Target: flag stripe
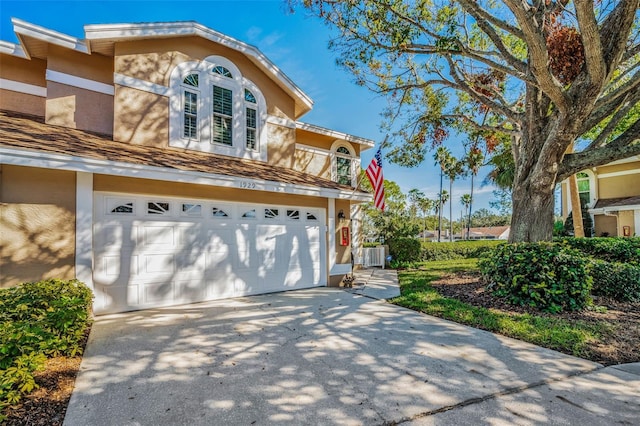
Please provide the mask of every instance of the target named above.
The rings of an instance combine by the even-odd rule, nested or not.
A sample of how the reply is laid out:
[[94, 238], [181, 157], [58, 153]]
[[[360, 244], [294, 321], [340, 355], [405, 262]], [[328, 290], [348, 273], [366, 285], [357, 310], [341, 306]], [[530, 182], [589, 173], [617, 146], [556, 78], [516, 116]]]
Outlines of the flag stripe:
[[367, 176], [374, 190], [374, 205], [381, 210], [384, 211], [385, 207], [384, 181], [382, 169], [382, 165], [381, 148], [378, 149], [375, 155], [366, 171]]

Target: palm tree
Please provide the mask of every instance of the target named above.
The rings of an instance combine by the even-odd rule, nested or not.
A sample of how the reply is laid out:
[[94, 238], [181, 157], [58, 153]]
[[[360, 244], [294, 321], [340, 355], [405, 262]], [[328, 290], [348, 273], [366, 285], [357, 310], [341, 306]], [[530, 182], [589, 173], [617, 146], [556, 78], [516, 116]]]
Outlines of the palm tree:
[[[465, 216], [467, 216], [467, 214], [470, 209], [471, 204], [472, 200], [470, 194], [463, 194], [460, 200], [465, 210]], [[469, 226], [465, 226], [464, 223], [461, 223], [462, 227], [462, 230], [466, 228], [466, 232], [465, 239], [469, 239]]]
[[481, 151], [477, 147], [473, 147], [468, 153], [464, 160], [465, 161], [465, 165], [471, 174], [471, 189], [470, 194], [468, 214], [467, 229], [467, 239], [469, 236], [471, 224], [471, 218], [473, 197], [474, 185], [474, 178], [477, 174], [484, 161], [484, 156]]
[[443, 198], [442, 200], [443, 188], [442, 190], [443, 182], [443, 177], [446, 169], [449, 162], [452, 157], [450, 152], [445, 146], [441, 146], [437, 148], [435, 155], [434, 153], [435, 165], [440, 165], [440, 188], [439, 192], [438, 221], [438, 242], [442, 241], [441, 240], [442, 214]]
[[[449, 180], [450, 185], [449, 194], [453, 195], [453, 183], [457, 177], [463, 174], [463, 163], [451, 156], [449, 156], [445, 171], [444, 172], [447, 176]], [[449, 239], [451, 243], [453, 240], [453, 226], [452, 205], [452, 201], [449, 204], [450, 209], [449, 226]]]
[[[449, 195], [448, 191], [443, 189], [439, 194], [438, 196], [439, 200], [439, 221], [443, 220], [442, 219], [442, 209], [447, 202], [448, 202], [450, 198], [450, 193]], [[440, 227], [440, 223], [442, 222], [439, 222], [439, 228], [438, 232], [440, 237]]]

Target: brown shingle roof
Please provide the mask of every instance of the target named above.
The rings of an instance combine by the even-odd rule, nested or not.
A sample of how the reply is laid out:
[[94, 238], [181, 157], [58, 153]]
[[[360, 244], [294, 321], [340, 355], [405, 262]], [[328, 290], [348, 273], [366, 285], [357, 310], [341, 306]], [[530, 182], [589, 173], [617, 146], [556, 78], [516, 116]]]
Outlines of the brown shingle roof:
[[352, 191], [350, 187], [319, 177], [292, 169], [277, 167], [260, 162], [245, 160], [170, 147], [164, 148], [130, 144], [113, 140], [107, 136], [79, 130], [46, 124], [42, 118], [8, 111], [0, 111], [0, 146], [94, 159], [114, 161], [132, 164], [161, 167], [170, 169], [192, 171], [263, 180], [330, 189]]
[[640, 196], [631, 196], [633, 197], [628, 197], [605, 199], [599, 199], [593, 209], [596, 209], [608, 207], [620, 207], [636, 205], [640, 205]]

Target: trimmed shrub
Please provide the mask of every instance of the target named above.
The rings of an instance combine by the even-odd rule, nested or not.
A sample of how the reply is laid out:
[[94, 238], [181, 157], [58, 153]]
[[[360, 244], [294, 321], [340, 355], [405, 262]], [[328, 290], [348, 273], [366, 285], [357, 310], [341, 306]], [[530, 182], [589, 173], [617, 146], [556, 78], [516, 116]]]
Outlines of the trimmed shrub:
[[393, 260], [397, 262], [413, 262], [420, 259], [421, 251], [421, 245], [420, 241], [414, 238], [404, 237], [399, 237], [389, 241], [389, 252], [391, 255]]
[[379, 242], [364, 242], [363, 245], [363, 247], [368, 248], [374, 248], [379, 246], [383, 244]]
[[426, 261], [435, 261], [450, 260], [466, 258], [476, 258], [490, 252], [499, 245], [505, 243], [505, 241], [499, 240], [480, 240], [476, 241], [442, 242], [439, 243], [431, 242], [422, 244], [421, 260]]
[[616, 263], [599, 260], [592, 260], [590, 269], [590, 273], [593, 278], [593, 294], [601, 296], [613, 298], [615, 300], [623, 302], [640, 302], [640, 266], [622, 263]]
[[479, 267], [489, 290], [495, 295], [506, 298], [511, 303], [531, 307], [550, 312], [573, 311], [582, 309], [591, 304], [590, 294], [593, 280], [588, 271], [588, 260], [584, 258], [576, 251], [557, 244], [540, 242], [541, 243], [524, 243], [500, 245], [491, 253], [479, 261]]
[[26, 283], [19, 286], [0, 290], [0, 409], [7, 405], [18, 402], [21, 396], [37, 387], [33, 378], [33, 372], [41, 368], [47, 356], [56, 356], [60, 355], [73, 356], [82, 353], [85, 334], [91, 321], [92, 292], [87, 286], [76, 280], [67, 281], [52, 279], [38, 282]]
[[611, 262], [619, 262], [640, 265], [640, 238], [636, 237], [632, 238], [612, 237], [599, 237], [595, 238], [562, 238], [555, 241], [582, 252], [591, 257]]

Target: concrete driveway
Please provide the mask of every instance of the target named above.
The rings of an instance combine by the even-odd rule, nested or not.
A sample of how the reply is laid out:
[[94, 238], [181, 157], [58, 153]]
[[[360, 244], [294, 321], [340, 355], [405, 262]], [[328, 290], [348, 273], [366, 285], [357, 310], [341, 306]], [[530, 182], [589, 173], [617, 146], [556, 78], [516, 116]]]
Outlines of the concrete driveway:
[[507, 338], [424, 315], [374, 299], [336, 289], [321, 288], [99, 317], [94, 325], [65, 421], [65, 425], [248, 425], [285, 424], [359, 425], [411, 423], [420, 424], [592, 424], [635, 423], [640, 416], [640, 376], [620, 370], [602, 369], [601, 365]]

